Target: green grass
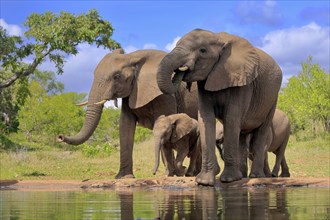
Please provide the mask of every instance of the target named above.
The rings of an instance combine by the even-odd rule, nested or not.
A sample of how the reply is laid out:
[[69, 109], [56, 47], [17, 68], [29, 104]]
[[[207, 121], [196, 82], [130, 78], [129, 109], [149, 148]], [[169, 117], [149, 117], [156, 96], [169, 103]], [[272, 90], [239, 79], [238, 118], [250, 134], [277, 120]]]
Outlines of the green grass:
[[[0, 179], [61, 179], [65, 180], [74, 179], [80, 180], [89, 179], [113, 179], [117, 173], [119, 168], [119, 151], [112, 152], [111, 155], [99, 154], [92, 157], [87, 157], [79, 147], [72, 148], [68, 147], [61, 148], [36, 146], [24, 147], [27, 143], [11, 150], [4, 150], [0, 151]], [[319, 137], [311, 140], [301, 141], [296, 141], [294, 137], [290, 138], [286, 153], [287, 162], [289, 166], [292, 177], [326, 177], [330, 176], [330, 137], [329, 135], [324, 138]], [[161, 162], [156, 176], [152, 175], [152, 171], [154, 166], [154, 152], [153, 139], [134, 145], [133, 159], [134, 163], [133, 169], [136, 178], [153, 177], [163, 176], [164, 172], [164, 166]], [[270, 167], [272, 168], [275, 157], [269, 153]], [[222, 169], [224, 168], [217, 151], [218, 160]], [[185, 159], [185, 164], [187, 167], [190, 159]]]

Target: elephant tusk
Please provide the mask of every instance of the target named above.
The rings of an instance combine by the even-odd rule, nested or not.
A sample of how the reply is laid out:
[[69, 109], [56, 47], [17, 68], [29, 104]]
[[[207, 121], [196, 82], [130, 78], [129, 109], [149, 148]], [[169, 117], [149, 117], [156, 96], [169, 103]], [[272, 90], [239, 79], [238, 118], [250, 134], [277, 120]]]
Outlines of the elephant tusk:
[[183, 72], [188, 70], [190, 68], [187, 66], [181, 66], [183, 67], [179, 67], [178, 69]]
[[84, 101], [86, 102], [82, 102], [74, 105], [78, 106], [84, 106], [88, 104], [88, 101]]
[[106, 102], [108, 101], [104, 99], [104, 100], [94, 103], [94, 105], [102, 105]]
[[116, 97], [114, 100], [113, 98], [114, 104], [114, 105], [117, 109], [118, 107], [118, 101]]

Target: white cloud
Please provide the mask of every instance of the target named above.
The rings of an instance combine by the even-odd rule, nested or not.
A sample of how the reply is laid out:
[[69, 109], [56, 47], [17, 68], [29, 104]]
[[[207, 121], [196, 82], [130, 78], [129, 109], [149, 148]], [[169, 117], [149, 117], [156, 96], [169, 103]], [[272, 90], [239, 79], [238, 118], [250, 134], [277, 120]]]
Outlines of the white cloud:
[[[133, 52], [137, 50], [140, 50], [141, 48], [136, 47], [132, 45], [127, 45], [129, 46], [125, 46], [124, 49], [125, 53], [129, 53]], [[147, 43], [143, 45], [143, 49], [157, 49], [157, 45], [153, 43]]]
[[6, 28], [7, 33], [12, 36], [23, 36], [23, 30], [17, 25], [8, 24], [5, 20], [1, 18], [0, 21], [0, 26], [2, 26], [5, 30]]
[[242, 24], [262, 24], [272, 26], [276, 26], [281, 23], [282, 23], [282, 19], [283, 17], [280, 11], [277, 7], [277, 5], [276, 1], [270, 0], [269, 0], [261, 2], [259, 1], [239, 1], [235, 9], [235, 13], [237, 14], [237, 17]]
[[270, 32], [263, 37], [261, 49], [268, 53], [278, 62], [282, 69], [284, 75], [296, 75], [301, 69], [301, 63], [306, 61], [309, 55], [313, 57], [313, 62], [320, 64], [321, 67], [329, 71], [329, 64], [330, 54], [329, 50], [330, 46], [329, 41], [329, 27], [322, 27], [315, 23], [311, 23], [304, 26], [298, 27], [294, 27], [287, 29], [278, 30]]
[[[109, 50], [106, 50], [101, 47], [97, 48], [96, 46], [85, 43], [78, 45], [78, 53], [76, 56], [70, 55], [64, 59], [67, 61], [64, 64], [64, 73], [61, 75], [57, 75], [57, 79], [65, 85], [65, 91], [70, 91], [82, 93], [86, 93], [88, 94], [92, 84], [93, 80], [93, 74], [95, 69], [97, 65], [100, 61], [106, 54], [110, 52]], [[56, 71], [54, 64], [47, 60], [38, 68], [41, 70]]]
[[175, 38], [174, 39], [171, 43], [170, 43], [165, 46], [165, 49], [168, 51], [174, 50], [173, 49], [176, 45], [176, 44], [180, 39], [182, 37], [178, 36]]

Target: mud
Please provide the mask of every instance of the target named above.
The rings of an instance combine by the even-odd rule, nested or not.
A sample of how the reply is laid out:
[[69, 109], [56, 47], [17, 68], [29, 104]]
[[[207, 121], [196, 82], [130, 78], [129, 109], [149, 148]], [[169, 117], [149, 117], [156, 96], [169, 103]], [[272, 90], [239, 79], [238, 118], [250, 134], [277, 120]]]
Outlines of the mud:
[[[196, 184], [194, 177], [163, 177], [159, 178], [134, 178], [114, 180], [115, 179], [107, 180], [53, 180], [0, 180], [0, 190], [43, 190], [47, 191], [56, 190], [81, 190], [111, 189], [115, 189], [120, 188], [120, 189], [140, 187], [141, 188], [166, 188], [175, 190], [178, 189], [187, 189], [197, 187], [201, 187]], [[304, 178], [263, 178], [253, 179], [245, 178], [241, 180], [230, 183], [222, 183], [218, 180], [216, 180], [215, 188], [220, 188], [261, 187], [323, 187], [330, 188], [330, 177], [318, 178]]]

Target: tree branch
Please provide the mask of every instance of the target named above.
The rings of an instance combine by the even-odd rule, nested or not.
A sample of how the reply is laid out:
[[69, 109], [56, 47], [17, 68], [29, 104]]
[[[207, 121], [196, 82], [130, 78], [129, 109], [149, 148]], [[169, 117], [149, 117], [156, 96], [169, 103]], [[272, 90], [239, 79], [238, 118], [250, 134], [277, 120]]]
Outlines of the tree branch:
[[40, 58], [36, 58], [30, 66], [25, 70], [23, 70], [19, 72], [13, 74], [13, 75], [6, 79], [2, 82], [0, 82], [0, 89], [2, 89], [8, 87], [14, 83], [17, 80], [21, 77], [23, 76], [27, 76], [31, 74], [35, 71], [37, 67], [46, 56], [48, 56], [51, 51], [51, 49]]

